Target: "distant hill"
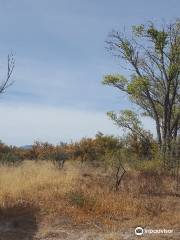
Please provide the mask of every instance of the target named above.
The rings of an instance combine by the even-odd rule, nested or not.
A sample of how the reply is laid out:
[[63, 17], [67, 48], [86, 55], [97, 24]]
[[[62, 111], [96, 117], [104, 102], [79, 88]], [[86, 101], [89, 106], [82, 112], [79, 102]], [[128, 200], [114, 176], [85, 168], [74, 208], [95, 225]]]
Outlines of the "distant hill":
[[21, 146], [20, 148], [26, 150], [28, 150], [32, 149], [32, 145], [23, 145], [25, 146]]

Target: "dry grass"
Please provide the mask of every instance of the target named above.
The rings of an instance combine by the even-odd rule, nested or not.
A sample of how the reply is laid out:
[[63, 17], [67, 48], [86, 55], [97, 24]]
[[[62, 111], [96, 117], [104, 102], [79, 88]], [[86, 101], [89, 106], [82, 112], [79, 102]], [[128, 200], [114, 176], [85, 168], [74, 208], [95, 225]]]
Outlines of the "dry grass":
[[[109, 226], [121, 225], [128, 226], [145, 225], [148, 221], [149, 225], [153, 222], [158, 225], [166, 223], [166, 227], [172, 225], [177, 226], [180, 219], [178, 213], [179, 203], [179, 199], [173, 196], [161, 196], [159, 192], [157, 196], [142, 193], [138, 194], [143, 185], [141, 181], [141, 187], [136, 191], [129, 192], [130, 187], [123, 184], [124, 188], [118, 193], [112, 192], [110, 182], [108, 176], [99, 170], [92, 169], [89, 167], [81, 167], [69, 163], [64, 170], [58, 170], [49, 162], [37, 162], [27, 161], [17, 167], [12, 167], [0, 166], [0, 211], [2, 214], [19, 214], [19, 209], [25, 209], [31, 211], [31, 209], [36, 209], [36, 213], [42, 216], [47, 216], [53, 218], [64, 216], [70, 217], [75, 224], [93, 222], [94, 224], [99, 223]], [[137, 183], [138, 179], [137, 175], [126, 177], [125, 181], [132, 185]], [[136, 177], [136, 181], [133, 181], [134, 176]], [[136, 184], [134, 189], [138, 186]]]
[[17, 167], [12, 167], [0, 166], [0, 206], [1, 210], [8, 208], [11, 208], [16, 206], [28, 204], [29, 205], [35, 206], [41, 210], [52, 210], [50, 205], [51, 203], [53, 207], [53, 201], [56, 201], [60, 199], [64, 196], [66, 192], [73, 188], [78, 173], [74, 171], [68, 174], [59, 171], [49, 162], [44, 162], [36, 163], [28, 161]]

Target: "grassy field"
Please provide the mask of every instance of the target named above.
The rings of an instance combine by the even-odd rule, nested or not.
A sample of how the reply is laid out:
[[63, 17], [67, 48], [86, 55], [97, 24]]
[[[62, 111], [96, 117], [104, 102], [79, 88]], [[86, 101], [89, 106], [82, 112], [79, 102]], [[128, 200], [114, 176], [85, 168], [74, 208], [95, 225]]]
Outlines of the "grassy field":
[[180, 221], [180, 213], [179, 197], [173, 193], [173, 179], [169, 176], [162, 176], [129, 171], [125, 176], [118, 192], [114, 192], [113, 187], [113, 180], [109, 172], [102, 169], [71, 161], [66, 163], [64, 169], [58, 169], [50, 162], [45, 162], [26, 161], [18, 166], [0, 166], [0, 207], [1, 219], [9, 218], [16, 218], [19, 216], [33, 216], [37, 224], [36, 228], [46, 232], [46, 227], [61, 219], [61, 225], [70, 226], [97, 228], [99, 230], [106, 229], [110, 232], [122, 229], [132, 229], [138, 226], [146, 226], [154, 228], [169, 228], [178, 229], [178, 225]]

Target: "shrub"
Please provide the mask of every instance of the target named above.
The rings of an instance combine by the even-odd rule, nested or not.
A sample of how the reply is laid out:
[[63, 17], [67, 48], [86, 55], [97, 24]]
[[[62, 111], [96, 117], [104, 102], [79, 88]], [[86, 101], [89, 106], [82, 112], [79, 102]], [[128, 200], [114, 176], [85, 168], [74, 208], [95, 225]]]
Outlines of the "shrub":
[[131, 166], [131, 168], [137, 171], [154, 172], [158, 173], [162, 172], [163, 166], [163, 161], [159, 158], [153, 159], [149, 161], [145, 160], [140, 160], [134, 157], [132, 157], [130, 162], [129, 160], [129, 166]]
[[56, 166], [59, 168], [62, 168], [64, 164], [64, 163], [68, 158], [69, 160], [69, 154], [64, 151], [58, 151], [54, 152], [50, 154], [49, 153], [48, 159], [52, 161], [55, 165]]
[[20, 163], [21, 161], [21, 159], [15, 154], [11, 152], [6, 152], [8, 153], [3, 153], [1, 154], [0, 163], [3, 164], [9, 165], [16, 164]]
[[75, 207], [80, 207], [80, 208], [84, 207], [86, 200], [86, 199], [83, 192], [77, 191], [72, 191], [68, 194], [68, 198], [71, 204], [77, 206]]
[[88, 211], [93, 211], [94, 208], [96, 203], [96, 198], [93, 196], [82, 191], [83, 190], [77, 189], [79, 190], [73, 190], [68, 193], [67, 196], [70, 203], [71, 204], [76, 207], [79, 208], [83, 208]]

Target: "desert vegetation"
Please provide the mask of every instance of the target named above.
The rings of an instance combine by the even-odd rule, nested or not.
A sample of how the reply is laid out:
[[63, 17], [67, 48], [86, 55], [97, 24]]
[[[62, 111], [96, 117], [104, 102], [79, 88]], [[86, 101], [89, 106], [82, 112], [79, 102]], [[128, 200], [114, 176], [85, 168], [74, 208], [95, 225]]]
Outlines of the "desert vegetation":
[[[116, 227], [130, 225], [144, 224], [149, 221], [170, 226], [178, 226], [179, 217], [178, 212], [179, 194], [176, 177], [173, 171], [162, 171], [163, 167], [163, 162], [159, 156], [156, 143], [152, 141], [152, 160], [139, 158], [144, 150], [137, 139], [129, 141], [129, 137], [119, 138], [108, 136], [98, 133], [94, 139], [83, 139], [79, 142], [54, 146], [50, 144], [36, 142], [31, 149], [11, 148], [1, 144], [3, 155], [0, 170], [0, 207], [1, 215], [15, 214], [17, 209], [20, 207], [29, 211], [36, 209], [37, 218], [43, 218], [54, 219], [60, 216], [65, 216], [74, 224], [90, 224], [99, 226]], [[65, 159], [63, 166], [60, 162]]]
[[[111, 74], [104, 76], [103, 85], [113, 86], [128, 96], [138, 110], [135, 112], [130, 109], [124, 109], [119, 112], [111, 111], [107, 113], [116, 125], [125, 130], [125, 134], [119, 137], [98, 132], [94, 138], [84, 138], [76, 142], [62, 143], [56, 145], [46, 142], [36, 142], [28, 148], [9, 146], [0, 142], [0, 207], [1, 219], [20, 215], [32, 212], [40, 227], [43, 223], [47, 226], [58, 219], [62, 219], [61, 225], [70, 226], [84, 226], [97, 229], [102, 232], [105, 228], [112, 232], [121, 229], [134, 228], [139, 225], [172, 228], [176, 230], [180, 221], [179, 208], [180, 168], [180, 94], [180, 23], [178, 19], [175, 22], [159, 29], [153, 24], [134, 26], [132, 32], [132, 37], [128, 37], [125, 33], [112, 32], [107, 41], [108, 49], [116, 56], [130, 65], [132, 69], [130, 79], [118, 74]], [[140, 116], [147, 116], [155, 121], [157, 138], [153, 134], [142, 127]], [[0, 91], [8, 87], [8, 83], [14, 67], [14, 59], [10, 65], [11, 58], [8, 58], [8, 70], [9, 74]]]

